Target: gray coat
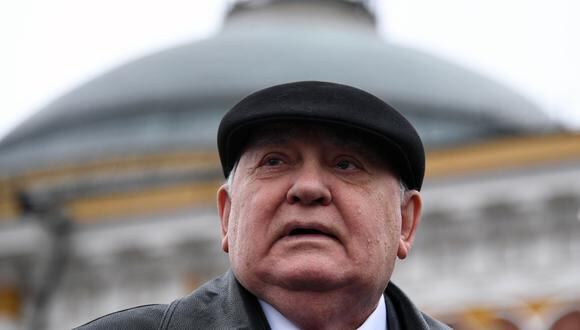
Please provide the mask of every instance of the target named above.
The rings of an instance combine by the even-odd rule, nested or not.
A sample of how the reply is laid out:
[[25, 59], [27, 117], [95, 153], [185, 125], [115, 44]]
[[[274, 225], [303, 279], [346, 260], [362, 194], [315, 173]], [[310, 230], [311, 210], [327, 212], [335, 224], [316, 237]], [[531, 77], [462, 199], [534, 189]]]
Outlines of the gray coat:
[[[144, 330], [195, 329], [270, 329], [266, 318], [256, 298], [238, 283], [231, 270], [221, 276], [205, 284], [189, 295], [174, 301], [168, 305], [157, 304], [141, 306], [113, 313], [94, 320], [77, 328], [85, 330], [94, 329]], [[414, 330], [425, 330], [450, 329], [447, 326], [419, 311], [398, 287], [390, 283], [385, 292], [385, 299], [387, 310], [389, 330], [407, 329]]]

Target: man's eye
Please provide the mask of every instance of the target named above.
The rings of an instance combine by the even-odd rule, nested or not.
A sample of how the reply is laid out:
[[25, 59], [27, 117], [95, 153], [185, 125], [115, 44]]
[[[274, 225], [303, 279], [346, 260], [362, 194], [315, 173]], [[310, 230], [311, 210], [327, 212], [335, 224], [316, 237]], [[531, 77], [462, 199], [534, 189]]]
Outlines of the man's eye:
[[265, 165], [270, 166], [277, 166], [283, 164], [283, 161], [281, 159], [275, 158], [270, 158], [265, 161]]
[[336, 165], [336, 167], [342, 170], [348, 170], [355, 169], [356, 167], [352, 162], [345, 160], [340, 160]]

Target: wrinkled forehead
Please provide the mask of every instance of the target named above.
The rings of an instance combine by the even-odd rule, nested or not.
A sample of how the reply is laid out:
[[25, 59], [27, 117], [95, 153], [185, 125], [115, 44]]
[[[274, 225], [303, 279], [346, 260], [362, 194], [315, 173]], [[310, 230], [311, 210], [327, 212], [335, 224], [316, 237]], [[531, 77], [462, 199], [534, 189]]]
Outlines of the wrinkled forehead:
[[370, 159], [382, 162], [390, 169], [392, 168], [387, 161], [388, 159], [381, 149], [381, 143], [378, 139], [352, 129], [327, 124], [296, 122], [271, 123], [255, 127], [247, 140], [243, 149], [242, 154], [248, 150], [263, 146], [280, 145], [285, 145], [297, 140], [306, 140], [310, 143], [328, 145], [334, 146], [343, 149], [355, 151]]

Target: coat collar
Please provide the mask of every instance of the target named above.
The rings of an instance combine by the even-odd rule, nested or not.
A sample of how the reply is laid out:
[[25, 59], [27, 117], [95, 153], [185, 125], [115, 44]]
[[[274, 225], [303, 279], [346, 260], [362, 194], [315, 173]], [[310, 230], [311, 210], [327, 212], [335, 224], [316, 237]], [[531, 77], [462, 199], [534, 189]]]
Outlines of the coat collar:
[[[163, 319], [161, 329], [185, 328], [198, 329], [208, 328], [231, 329], [249, 329], [270, 330], [267, 320], [256, 297], [244, 288], [237, 280], [232, 272], [228, 271], [221, 276], [205, 284], [189, 295], [173, 302], [169, 307]], [[450, 329], [441, 323], [420, 312], [405, 294], [393, 283], [389, 283], [384, 293], [388, 319], [388, 330], [408, 329], [427, 330]]]

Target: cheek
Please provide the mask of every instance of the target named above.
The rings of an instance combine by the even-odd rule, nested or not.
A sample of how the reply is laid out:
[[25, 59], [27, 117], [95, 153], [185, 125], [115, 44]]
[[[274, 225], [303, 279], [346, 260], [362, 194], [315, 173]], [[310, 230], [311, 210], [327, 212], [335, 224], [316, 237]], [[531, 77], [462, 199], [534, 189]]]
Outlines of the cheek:
[[279, 203], [279, 198], [272, 189], [259, 188], [251, 184], [248, 184], [238, 191], [236, 197], [232, 201], [232, 207], [230, 215], [230, 228], [231, 234], [229, 238], [233, 249], [244, 250], [239, 253], [246, 253], [248, 249], [258, 244], [251, 238], [260, 237], [266, 237], [271, 223]]
[[383, 254], [388, 257], [395, 255], [398, 247], [401, 227], [400, 214], [400, 207], [397, 195], [383, 189], [375, 189], [373, 193], [367, 196], [365, 207], [357, 207], [358, 212], [364, 212], [366, 213], [361, 221], [366, 219], [368, 226], [364, 226], [364, 236], [368, 237], [367, 242], [368, 250]]

